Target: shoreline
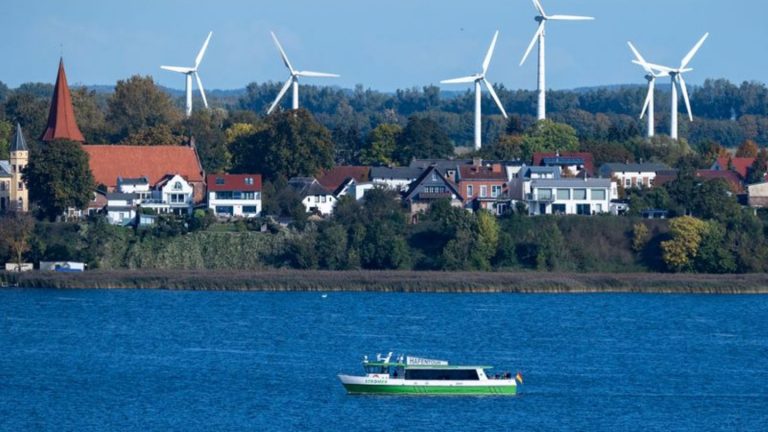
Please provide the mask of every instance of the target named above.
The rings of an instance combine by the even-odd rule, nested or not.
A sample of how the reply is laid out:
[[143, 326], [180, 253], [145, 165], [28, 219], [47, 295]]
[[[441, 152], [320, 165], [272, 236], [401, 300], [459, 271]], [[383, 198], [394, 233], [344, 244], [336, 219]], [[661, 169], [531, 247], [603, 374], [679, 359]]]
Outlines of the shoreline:
[[82, 273], [30, 272], [21, 274], [0, 272], [0, 287], [71, 289], [141, 289], [176, 290], [291, 292], [401, 292], [424, 293], [636, 293], [661, 294], [768, 294], [768, 274], [713, 275], [641, 273], [621, 274], [599, 273], [503, 272], [365, 271], [311, 271], [303, 270], [223, 271], [175, 270], [122, 270], [100, 271], [96, 270]]

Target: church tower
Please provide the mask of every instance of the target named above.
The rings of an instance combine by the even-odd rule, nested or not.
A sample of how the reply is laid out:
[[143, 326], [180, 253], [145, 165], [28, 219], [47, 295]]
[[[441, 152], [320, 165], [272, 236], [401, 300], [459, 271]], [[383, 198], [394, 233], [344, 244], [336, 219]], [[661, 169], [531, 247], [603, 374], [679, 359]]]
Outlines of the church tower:
[[44, 142], [50, 142], [56, 140], [67, 140], [82, 143], [84, 143], [85, 139], [78, 127], [76, 121], [73, 107], [71, 94], [69, 89], [63, 63], [63, 59], [60, 59], [59, 67], [50, 108], [47, 127], [40, 139]]
[[22, 177], [23, 170], [27, 165], [29, 161], [29, 150], [26, 144], [20, 124], [17, 123], [15, 135], [12, 139], [10, 149], [10, 155], [11, 177], [9, 193], [10, 209], [18, 211], [27, 212], [29, 208], [29, 198], [28, 189]]

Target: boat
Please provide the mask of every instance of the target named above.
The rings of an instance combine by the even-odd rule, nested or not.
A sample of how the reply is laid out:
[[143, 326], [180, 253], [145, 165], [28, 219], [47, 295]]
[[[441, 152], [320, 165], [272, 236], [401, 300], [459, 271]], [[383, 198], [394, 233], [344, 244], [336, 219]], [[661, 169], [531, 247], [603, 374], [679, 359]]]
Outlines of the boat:
[[493, 366], [475, 366], [451, 365], [446, 361], [401, 355], [393, 362], [391, 351], [386, 357], [378, 353], [375, 361], [369, 361], [366, 355], [363, 359], [364, 376], [338, 374], [339, 379], [349, 394], [412, 395], [516, 395], [518, 382], [522, 384], [522, 376], [519, 372], [513, 377], [511, 373], [493, 374], [488, 372]]

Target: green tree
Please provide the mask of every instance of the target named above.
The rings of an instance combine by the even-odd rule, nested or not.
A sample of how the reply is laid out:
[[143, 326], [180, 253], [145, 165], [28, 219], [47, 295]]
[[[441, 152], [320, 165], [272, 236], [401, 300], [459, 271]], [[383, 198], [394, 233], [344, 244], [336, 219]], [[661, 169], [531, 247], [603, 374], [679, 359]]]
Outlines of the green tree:
[[764, 147], [758, 153], [753, 164], [749, 167], [746, 181], [748, 184], [752, 184], [761, 183], [765, 181], [765, 177], [768, 172], [768, 152]]
[[22, 256], [30, 250], [30, 237], [35, 225], [34, 219], [25, 213], [17, 212], [10, 212], [0, 218], [0, 246], [7, 250], [13, 258], [13, 262], [16, 263], [18, 270], [24, 261]]
[[274, 180], [281, 176], [287, 178], [298, 176], [313, 176], [322, 169], [330, 168], [333, 164], [333, 144], [329, 131], [315, 120], [308, 111], [301, 109], [297, 111], [282, 112], [271, 115], [266, 120], [266, 128], [254, 134], [240, 137], [231, 144], [233, 171], [240, 173], [261, 173], [267, 180]]
[[172, 129], [181, 119], [181, 113], [173, 104], [171, 97], [156, 86], [152, 78], [135, 75], [128, 79], [118, 81], [114, 92], [108, 101], [107, 122], [112, 130], [113, 142], [120, 142], [143, 131], [141, 130], [156, 128], [162, 125]]
[[748, 139], [743, 142], [738, 148], [736, 153], [736, 157], [741, 157], [750, 158], [757, 157], [759, 151], [759, 147], [757, 145], [754, 141]]
[[331, 270], [343, 270], [347, 268], [347, 260], [348, 256], [347, 245], [347, 233], [344, 227], [338, 224], [332, 222], [324, 224], [320, 227], [317, 239], [316, 247], [319, 260], [319, 267]]
[[105, 115], [99, 102], [96, 92], [83, 87], [79, 87], [74, 89], [71, 93], [72, 97], [72, 102], [78, 126], [84, 136], [87, 143], [103, 143], [108, 141], [108, 133], [106, 129]]
[[406, 126], [398, 137], [397, 142], [397, 150], [395, 154], [395, 158], [398, 163], [402, 165], [407, 165], [415, 158], [433, 158], [452, 157], [454, 148], [447, 135], [441, 130], [439, 125], [433, 120], [416, 116], [411, 116]]
[[89, 202], [96, 187], [89, 165], [88, 156], [79, 143], [61, 140], [51, 142], [41, 151], [34, 152], [23, 174], [24, 179], [29, 188], [30, 200], [38, 205], [43, 216], [52, 219], [62, 215], [68, 208], [85, 209]]
[[472, 255], [475, 262], [475, 267], [486, 270], [490, 269], [492, 260], [496, 254], [499, 244], [500, 228], [496, 216], [485, 210], [482, 210], [476, 213], [477, 227], [477, 236], [476, 247], [473, 248]]
[[168, 125], [160, 124], [155, 126], [147, 127], [138, 130], [132, 133], [128, 136], [121, 140], [121, 144], [130, 145], [144, 145], [148, 146], [157, 145], [180, 145], [184, 139], [180, 136], [175, 134]]
[[677, 272], [692, 270], [694, 261], [698, 254], [702, 241], [710, 228], [706, 221], [689, 216], [677, 217], [670, 222], [670, 231], [671, 239], [661, 243], [661, 247], [663, 252], [663, 260], [669, 270]]
[[10, 142], [13, 132], [13, 125], [9, 122], [0, 119], [0, 160], [8, 160], [9, 156]]
[[365, 165], [388, 166], [394, 163], [396, 149], [398, 137], [402, 133], [403, 128], [396, 124], [380, 124], [369, 133], [366, 139], [366, 146], [362, 151], [360, 157], [361, 164]]
[[540, 152], [571, 151], [577, 151], [579, 147], [579, 141], [575, 130], [569, 125], [560, 123], [556, 123], [550, 120], [542, 120], [535, 124], [524, 137], [521, 150], [524, 159], [531, 159], [534, 153]]
[[650, 238], [650, 234], [648, 229], [646, 225], [642, 223], [637, 223], [633, 225], [632, 238], [632, 249], [636, 252], [640, 252], [644, 249], [648, 242]]
[[231, 163], [231, 155], [227, 146], [226, 135], [223, 129], [223, 125], [226, 115], [226, 111], [210, 109], [208, 110], [198, 110], [193, 112], [191, 117], [183, 121], [182, 127], [186, 135], [193, 139], [199, 154], [203, 168], [206, 172], [214, 173], [227, 171], [230, 167]]

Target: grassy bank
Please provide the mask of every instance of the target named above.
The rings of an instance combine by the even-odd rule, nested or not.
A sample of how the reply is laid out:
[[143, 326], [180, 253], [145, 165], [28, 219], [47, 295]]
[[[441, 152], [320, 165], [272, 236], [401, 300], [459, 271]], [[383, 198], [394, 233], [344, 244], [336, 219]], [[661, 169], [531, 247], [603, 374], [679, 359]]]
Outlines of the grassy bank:
[[567, 273], [447, 272], [379, 271], [350, 271], [346, 272], [285, 270], [251, 271], [167, 271], [155, 270], [143, 271], [118, 270], [114, 271], [95, 271], [78, 274], [31, 272], [22, 274], [0, 273], [0, 285], [39, 288], [75, 289], [79, 288], [260, 291], [325, 291], [383, 292], [489, 293], [505, 292], [514, 293], [588, 293], [611, 292], [636, 293], [762, 294], [768, 294], [768, 274], [724, 275], [664, 274], [634, 273], [630, 274]]

